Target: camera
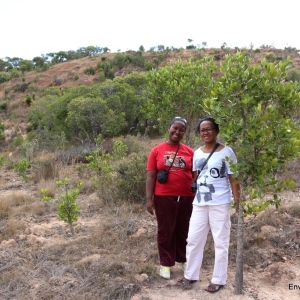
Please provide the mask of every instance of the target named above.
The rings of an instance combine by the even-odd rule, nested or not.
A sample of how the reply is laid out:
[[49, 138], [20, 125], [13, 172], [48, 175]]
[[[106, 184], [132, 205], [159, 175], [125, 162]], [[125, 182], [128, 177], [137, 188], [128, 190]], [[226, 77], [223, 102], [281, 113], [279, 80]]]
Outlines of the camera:
[[191, 186], [191, 191], [194, 193], [196, 193], [197, 189], [197, 183], [198, 182], [194, 181]]
[[160, 184], [166, 183], [168, 178], [168, 171], [164, 170], [159, 170], [157, 174], [157, 179]]

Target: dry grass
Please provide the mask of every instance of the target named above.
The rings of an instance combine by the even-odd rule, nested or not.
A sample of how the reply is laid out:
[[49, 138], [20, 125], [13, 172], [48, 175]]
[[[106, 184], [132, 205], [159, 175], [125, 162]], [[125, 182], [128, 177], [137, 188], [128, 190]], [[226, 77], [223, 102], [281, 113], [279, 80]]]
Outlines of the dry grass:
[[[37, 186], [37, 188], [39, 192], [43, 189], [45, 190], [45, 195], [43, 195], [44, 196], [50, 197], [53, 198], [55, 197], [57, 185], [55, 180], [46, 180], [42, 178], [38, 183]], [[41, 196], [42, 197], [42, 194]]]
[[[79, 200], [82, 210], [80, 221], [76, 229], [76, 234], [74, 238], [67, 234], [67, 226], [62, 224], [58, 227], [53, 227], [42, 236], [36, 231], [36, 239], [22, 237], [14, 248], [7, 248], [6, 252], [2, 252], [0, 267], [2, 271], [0, 278], [0, 298], [6, 296], [12, 299], [102, 299], [129, 300], [140, 291], [143, 284], [149, 285], [160, 280], [157, 274], [158, 258], [156, 243], [156, 221], [145, 212], [144, 205], [140, 204], [122, 205], [119, 201], [118, 205], [105, 205], [94, 193], [93, 196], [82, 195]], [[263, 265], [266, 260], [277, 260], [284, 255], [289, 255], [292, 251], [284, 244], [288, 240], [296, 247], [298, 228], [287, 227], [286, 219], [281, 220], [284, 214], [296, 210], [298, 205], [276, 211], [269, 209], [263, 214], [255, 218], [245, 230], [245, 264], [253, 267]], [[286, 225], [283, 236], [276, 233], [270, 235], [264, 240], [260, 229], [268, 226]], [[203, 269], [210, 268], [213, 261], [213, 242], [210, 235], [206, 247]], [[27, 224], [22, 228], [17, 226], [13, 219], [9, 219], [6, 231], [12, 236], [16, 236], [18, 232], [26, 230]], [[235, 237], [233, 230], [230, 260], [231, 265], [235, 261], [234, 250]], [[43, 219], [36, 216], [32, 221], [31, 227], [35, 224], [40, 224]], [[141, 274], [147, 274], [146, 281], [141, 282], [136, 278]], [[19, 200], [14, 203], [24, 203], [27, 207], [29, 201]], [[43, 243], [44, 239], [52, 239], [52, 243]], [[46, 221], [51, 223], [50, 218]], [[275, 245], [276, 241], [281, 244]], [[292, 229], [287, 233], [288, 228]]]

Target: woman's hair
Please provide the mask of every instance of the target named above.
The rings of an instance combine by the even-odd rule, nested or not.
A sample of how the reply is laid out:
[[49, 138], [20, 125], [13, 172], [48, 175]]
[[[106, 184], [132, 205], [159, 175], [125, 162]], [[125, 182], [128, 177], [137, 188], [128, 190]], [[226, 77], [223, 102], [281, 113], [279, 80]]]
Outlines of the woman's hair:
[[215, 119], [210, 117], [205, 117], [207, 118], [200, 119], [196, 128], [197, 133], [200, 133], [200, 126], [202, 122], [207, 121], [212, 123], [214, 127], [214, 128], [219, 134], [219, 125], [220, 124], [216, 123]]
[[174, 117], [171, 121], [169, 125], [169, 127], [175, 122], [177, 121], [182, 122], [185, 126], [186, 127], [187, 126], [187, 122], [186, 119], [185, 119], [181, 117]]

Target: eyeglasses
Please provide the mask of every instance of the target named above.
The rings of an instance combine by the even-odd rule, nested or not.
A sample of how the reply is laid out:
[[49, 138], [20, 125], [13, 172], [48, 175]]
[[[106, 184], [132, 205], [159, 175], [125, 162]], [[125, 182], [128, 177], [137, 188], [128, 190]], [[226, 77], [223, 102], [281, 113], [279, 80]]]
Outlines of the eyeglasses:
[[211, 132], [216, 128], [204, 128], [206, 129], [202, 129], [201, 128], [200, 133]]

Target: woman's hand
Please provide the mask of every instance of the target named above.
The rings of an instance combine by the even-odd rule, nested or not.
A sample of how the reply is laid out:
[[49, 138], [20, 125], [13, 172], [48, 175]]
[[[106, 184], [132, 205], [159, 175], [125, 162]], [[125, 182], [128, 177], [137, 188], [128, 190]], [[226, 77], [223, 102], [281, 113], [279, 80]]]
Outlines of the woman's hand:
[[152, 215], [153, 215], [155, 210], [153, 196], [155, 183], [156, 181], [156, 177], [157, 171], [147, 171], [146, 188], [146, 208], [148, 212]]
[[146, 207], [148, 212], [152, 215], [154, 215], [155, 208], [154, 204], [154, 200], [152, 199], [148, 199], [146, 202]]

